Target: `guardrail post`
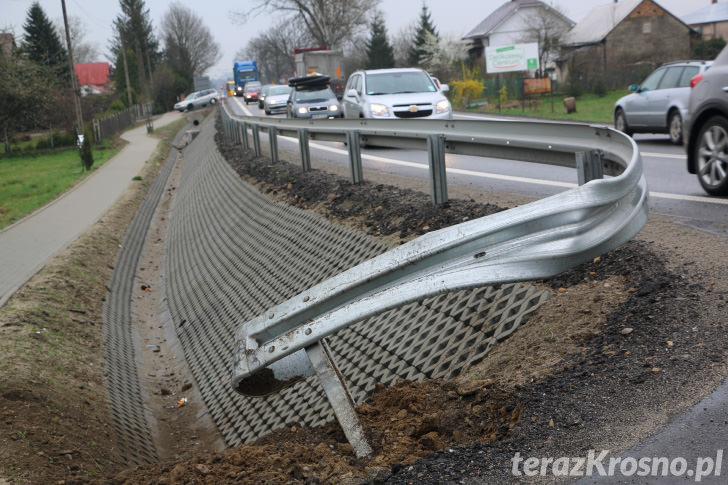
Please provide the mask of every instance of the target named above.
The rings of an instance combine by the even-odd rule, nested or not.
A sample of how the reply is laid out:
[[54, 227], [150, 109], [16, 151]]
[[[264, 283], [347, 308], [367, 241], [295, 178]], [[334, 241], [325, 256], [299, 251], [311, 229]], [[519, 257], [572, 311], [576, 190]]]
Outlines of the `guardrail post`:
[[363, 180], [360, 143], [359, 136], [359, 131], [355, 130], [347, 131], [347, 141], [350, 165], [350, 175], [351, 183], [356, 184], [360, 184]]
[[583, 185], [591, 180], [603, 178], [602, 154], [597, 149], [585, 152], [577, 152], [575, 153], [578, 176], [578, 185]]
[[279, 159], [278, 156], [277, 131], [277, 127], [269, 127], [268, 130], [269, 146], [272, 163], [277, 163]]
[[302, 170], [306, 172], [311, 170], [310, 150], [309, 143], [309, 135], [308, 130], [304, 129], [300, 129], [298, 132], [298, 136], [300, 153], [302, 166]]
[[427, 141], [431, 190], [434, 205], [440, 205], [446, 202], [448, 198], [447, 191], [446, 168], [445, 162], [444, 139], [444, 135], [429, 135]]
[[252, 128], [253, 141], [254, 149], [256, 157], [260, 157], [261, 155], [260, 135], [259, 131], [259, 126], [258, 124], [254, 124]]
[[324, 339], [315, 344], [306, 348], [306, 353], [317, 375], [338, 420], [349, 442], [352, 446], [357, 457], [365, 457], [371, 454], [372, 450], [368, 443], [355, 411], [354, 402], [346, 386], [342, 376], [333, 359], [329, 348]]
[[239, 127], [242, 144], [242, 146], [244, 150], [249, 150], [249, 144], [247, 127], [247, 123], [245, 122], [241, 122]]

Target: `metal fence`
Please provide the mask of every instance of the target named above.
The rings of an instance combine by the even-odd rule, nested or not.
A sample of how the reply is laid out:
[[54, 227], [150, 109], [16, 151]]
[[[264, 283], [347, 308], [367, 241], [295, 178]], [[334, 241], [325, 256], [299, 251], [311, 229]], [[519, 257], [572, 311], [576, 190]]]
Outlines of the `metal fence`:
[[221, 109], [226, 136], [238, 139], [244, 148], [250, 148], [249, 136], [257, 156], [261, 154], [261, 131], [267, 132], [271, 158], [277, 162], [277, 136], [298, 138], [303, 169], [310, 169], [309, 139], [347, 142], [352, 183], [363, 180], [360, 145], [367, 144], [426, 150], [429, 158], [431, 191], [435, 204], [448, 200], [444, 153], [504, 158], [576, 168], [579, 186], [542, 200], [427, 234], [367, 261], [313, 287], [240, 325], [236, 332], [232, 380], [233, 389], [247, 395], [266, 395], [311, 375], [317, 375], [341, 425], [358, 456], [371, 453], [355, 413], [353, 402], [324, 339], [357, 321], [407, 303], [449, 291], [491, 284], [548, 278], [621, 245], [633, 237], [646, 222], [648, 193], [639, 150], [630, 137], [604, 126], [514, 121], [357, 120], [309, 121], [234, 116], [224, 105]]
[[101, 119], [93, 119], [93, 131], [94, 141], [98, 143], [103, 140], [112, 136], [116, 133], [125, 129], [135, 124], [139, 120], [150, 120], [153, 110], [153, 102], [135, 105], [125, 110], [105, 117]]

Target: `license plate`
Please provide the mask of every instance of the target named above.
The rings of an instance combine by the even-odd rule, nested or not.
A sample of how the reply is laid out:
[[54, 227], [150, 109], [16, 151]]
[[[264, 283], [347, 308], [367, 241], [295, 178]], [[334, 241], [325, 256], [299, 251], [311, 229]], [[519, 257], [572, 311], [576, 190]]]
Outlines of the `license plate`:
[[324, 114], [326, 113], [322, 114], [312, 114], [312, 118], [315, 119], [323, 119], [328, 118], [328, 114]]

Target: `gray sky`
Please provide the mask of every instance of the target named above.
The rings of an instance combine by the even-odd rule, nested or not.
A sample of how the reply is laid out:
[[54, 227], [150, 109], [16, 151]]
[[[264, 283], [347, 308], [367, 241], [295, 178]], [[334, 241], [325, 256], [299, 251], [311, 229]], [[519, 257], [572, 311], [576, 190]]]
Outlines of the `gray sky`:
[[[259, 15], [243, 25], [233, 23], [229, 14], [232, 10], [243, 11], [257, 4], [259, 0], [174, 0], [193, 10], [203, 21], [221, 47], [222, 56], [220, 61], [206, 73], [212, 78], [230, 78], [235, 54], [251, 40], [276, 24], [276, 17], [269, 14]], [[460, 38], [507, 0], [424, 0], [431, 14], [433, 21], [441, 36]], [[100, 61], [107, 61], [110, 33], [113, 20], [120, 12], [118, 0], [66, 0], [67, 15], [80, 19], [86, 32], [85, 41], [94, 44], [100, 53]], [[418, 22], [423, 0], [381, 0], [380, 7], [383, 12], [390, 37], [409, 25]], [[32, 0], [0, 0], [0, 30], [11, 30], [18, 36], [22, 34], [23, 28]], [[572, 20], [578, 22], [595, 6], [602, 5], [613, 0], [543, 0], [548, 4], [559, 8]], [[710, 4], [712, 0], [654, 0], [660, 5], [678, 17], [697, 10]], [[163, 16], [168, 8], [169, 0], [144, 0], [150, 12], [152, 23], [157, 34]], [[62, 19], [61, 0], [38, 0], [50, 20]]]

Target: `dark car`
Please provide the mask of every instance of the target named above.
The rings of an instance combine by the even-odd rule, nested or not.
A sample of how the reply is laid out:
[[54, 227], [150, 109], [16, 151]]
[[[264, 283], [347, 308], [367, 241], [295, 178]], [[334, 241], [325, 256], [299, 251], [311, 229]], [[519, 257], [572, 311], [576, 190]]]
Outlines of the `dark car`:
[[273, 85], [271, 84], [266, 84], [262, 86], [258, 95], [258, 105], [259, 109], [263, 109], [264, 107], [264, 100], [270, 89]]
[[251, 102], [257, 102], [259, 97], [259, 93], [261, 89], [261, 83], [259, 82], [251, 81], [246, 84], [243, 91], [243, 96], [246, 104], [249, 104]]
[[728, 46], [722, 50], [713, 63], [710, 69], [694, 77], [691, 81], [691, 91], [685, 123], [687, 162], [688, 173], [696, 174], [701, 185], [709, 195], [728, 195]]
[[289, 118], [325, 119], [331, 118], [341, 118], [342, 114], [341, 107], [337, 98], [329, 83], [330, 79], [329, 76], [315, 75], [289, 79], [289, 84], [291, 91], [287, 107], [287, 114]]
[[653, 71], [640, 85], [631, 85], [629, 89], [632, 93], [621, 98], [615, 103], [614, 112], [614, 124], [615, 128], [629, 135], [636, 133], [668, 133], [673, 144], [683, 144], [683, 120], [686, 114], [690, 91], [690, 80], [695, 76], [706, 71], [711, 65], [710, 61], [697, 60], [674, 62], [666, 64]]

